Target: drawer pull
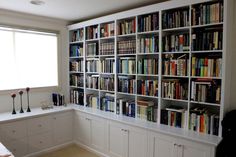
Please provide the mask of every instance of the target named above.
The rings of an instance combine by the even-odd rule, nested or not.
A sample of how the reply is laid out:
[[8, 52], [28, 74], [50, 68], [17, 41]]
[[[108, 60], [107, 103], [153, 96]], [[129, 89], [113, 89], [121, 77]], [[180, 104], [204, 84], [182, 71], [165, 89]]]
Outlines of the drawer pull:
[[40, 141], [40, 145], [41, 144], [44, 142]]
[[42, 127], [41, 123], [40, 125], [39, 123], [38, 127]]
[[16, 131], [14, 130], [12, 130], [12, 133], [16, 133]]

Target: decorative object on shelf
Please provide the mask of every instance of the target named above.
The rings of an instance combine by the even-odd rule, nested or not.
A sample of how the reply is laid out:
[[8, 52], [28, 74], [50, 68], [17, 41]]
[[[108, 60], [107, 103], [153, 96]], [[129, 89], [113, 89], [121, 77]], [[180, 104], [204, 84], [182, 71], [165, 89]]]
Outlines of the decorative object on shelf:
[[31, 110], [29, 104], [29, 94], [30, 88], [28, 87], [26, 88], [27, 96], [27, 101], [28, 107], [27, 108], [27, 112], [31, 112]]
[[22, 105], [22, 99], [23, 91], [21, 90], [19, 91], [20, 99], [20, 104], [21, 106], [20, 113], [24, 113]]
[[54, 106], [57, 106], [58, 101], [57, 98], [57, 94], [56, 93], [52, 93], [52, 98]]
[[13, 100], [13, 109], [12, 114], [16, 114], [15, 107], [15, 100], [16, 94], [14, 93], [12, 93], [11, 96]]
[[53, 93], [52, 94], [52, 98], [54, 106], [60, 106], [65, 105], [64, 99], [64, 95], [63, 94]]

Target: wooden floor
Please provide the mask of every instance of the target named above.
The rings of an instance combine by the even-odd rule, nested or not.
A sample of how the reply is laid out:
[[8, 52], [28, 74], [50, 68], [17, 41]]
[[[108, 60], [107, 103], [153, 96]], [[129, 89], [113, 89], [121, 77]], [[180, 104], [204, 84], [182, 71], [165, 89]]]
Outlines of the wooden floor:
[[71, 145], [66, 147], [53, 152], [51, 152], [47, 154], [45, 154], [39, 157], [100, 157], [86, 150], [75, 145]]

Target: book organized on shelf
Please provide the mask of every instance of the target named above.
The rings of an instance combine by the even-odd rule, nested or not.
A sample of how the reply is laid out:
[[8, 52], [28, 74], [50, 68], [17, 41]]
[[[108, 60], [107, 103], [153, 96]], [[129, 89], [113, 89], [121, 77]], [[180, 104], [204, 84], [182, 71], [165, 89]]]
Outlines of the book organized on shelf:
[[79, 91], [75, 89], [71, 89], [70, 92], [70, 102], [73, 103], [81, 105], [84, 105], [84, 92], [83, 91]]
[[166, 79], [162, 80], [162, 97], [165, 98], [175, 99], [188, 100], [188, 80], [180, 79]]
[[115, 30], [115, 23], [114, 22], [112, 23], [108, 23], [100, 25], [100, 38], [109, 37], [114, 36]]
[[126, 40], [128, 39], [124, 40], [118, 41], [118, 54], [135, 54], [136, 52], [136, 41], [137, 40], [133, 39]]
[[202, 107], [195, 107], [191, 109], [190, 108], [189, 123], [189, 130], [213, 135], [217, 135], [218, 137], [219, 131], [219, 118], [218, 114], [212, 113], [209, 109]]
[[215, 23], [219, 23], [223, 22], [223, 2], [219, 2], [219, 1], [217, 2], [213, 2], [213, 4], [199, 4], [195, 6], [192, 7], [192, 24], [193, 26], [198, 25], [202, 25]]
[[158, 80], [137, 80], [137, 94], [141, 95], [148, 96], [158, 97]]
[[70, 77], [70, 86], [81, 87], [85, 86], [84, 85], [84, 79], [83, 75], [76, 75], [72, 74]]
[[121, 57], [119, 58], [118, 59], [118, 65], [117, 69], [118, 67], [118, 72], [124, 74], [135, 74], [136, 72], [136, 62], [135, 57]]
[[99, 77], [99, 75], [87, 75], [86, 78], [86, 86], [87, 88], [98, 89]]
[[136, 107], [135, 103], [135, 100], [129, 99], [129, 100], [121, 98], [119, 99], [117, 99], [117, 112], [123, 115], [130, 117], [135, 117], [135, 105]]
[[158, 59], [152, 58], [148, 59], [150, 58], [141, 58], [140, 60], [139, 58], [137, 65], [138, 63], [138, 74], [146, 74], [157, 75], [158, 73], [158, 63], [159, 65]]
[[83, 56], [83, 46], [79, 45], [71, 45], [70, 48], [70, 57], [78, 57]]
[[100, 90], [114, 91], [114, 78], [111, 76], [104, 76], [100, 77]]
[[134, 18], [130, 18], [132, 19], [125, 19], [118, 22], [117, 29], [117, 34], [120, 35], [132, 34], [136, 32], [136, 19]]
[[88, 40], [93, 39], [97, 39], [98, 37], [98, 25], [96, 25], [92, 26], [86, 27], [86, 39]]
[[101, 61], [100, 63], [102, 64], [100, 66], [102, 74], [103, 73], [115, 73], [115, 59], [113, 58], [106, 58], [102, 60]]
[[98, 55], [98, 43], [96, 42], [92, 43], [87, 43], [87, 48], [86, 55], [89, 56], [94, 56]]
[[162, 29], [168, 29], [181, 27], [185, 27], [190, 25], [189, 20], [189, 8], [187, 7], [185, 8], [181, 8], [183, 9], [179, 8], [177, 11], [177, 9], [173, 10], [169, 10], [163, 13], [162, 16]]
[[100, 105], [99, 101], [100, 101], [99, 97], [97, 95], [93, 94], [86, 94], [86, 106], [89, 107], [96, 109], [99, 109], [100, 108], [99, 104]]
[[178, 52], [189, 51], [190, 49], [189, 42], [190, 40], [189, 35], [188, 33], [182, 34], [172, 34], [166, 35], [164, 36], [162, 42], [163, 40], [163, 52]]
[[115, 103], [114, 96], [115, 98], [114, 94], [108, 93], [104, 93], [106, 94], [102, 97], [101, 98], [100, 110], [112, 112], [116, 111], [115, 110]]
[[100, 63], [99, 58], [87, 58], [86, 65], [86, 72], [99, 72], [100, 68], [99, 70], [99, 65]]
[[185, 128], [187, 125], [187, 113], [186, 109], [182, 108], [183, 107], [173, 106], [168, 106], [170, 107], [166, 107], [166, 108], [161, 110], [161, 124], [163, 124], [179, 128]]
[[118, 92], [133, 94], [136, 94], [136, 81], [134, 77], [126, 76], [118, 76]]
[[163, 75], [178, 76], [188, 76], [189, 72], [189, 59], [188, 55], [184, 54], [180, 56], [177, 56], [173, 54], [167, 54], [163, 55]]
[[79, 29], [72, 32], [71, 42], [82, 41], [84, 38], [84, 32], [83, 28], [81, 29]]
[[220, 81], [209, 79], [196, 79], [191, 81], [191, 100], [198, 102], [200, 102], [215, 103], [220, 104], [221, 98], [221, 86]]
[[137, 100], [137, 118], [138, 118], [149, 121], [153, 122], [157, 122], [157, 107], [154, 103], [153, 101], [141, 100]]
[[147, 32], [157, 30], [159, 29], [159, 13], [154, 13], [152, 14], [142, 15], [138, 17], [138, 32]]
[[154, 36], [142, 36], [137, 39], [137, 47], [138, 53], [155, 53], [159, 52], [159, 37], [156, 35], [152, 35]]
[[104, 42], [100, 43], [100, 55], [114, 55], [114, 41], [106, 41], [108, 42]]
[[210, 77], [221, 77], [222, 75], [222, 58], [208, 58], [211, 56], [203, 57], [205, 58], [197, 57], [193, 56], [192, 59], [192, 76]]
[[81, 60], [76, 61], [78, 60], [73, 60], [75, 61], [70, 61], [70, 63], [69, 68], [71, 72], [83, 72], [83, 67], [84, 69], [83, 62], [85, 61]]

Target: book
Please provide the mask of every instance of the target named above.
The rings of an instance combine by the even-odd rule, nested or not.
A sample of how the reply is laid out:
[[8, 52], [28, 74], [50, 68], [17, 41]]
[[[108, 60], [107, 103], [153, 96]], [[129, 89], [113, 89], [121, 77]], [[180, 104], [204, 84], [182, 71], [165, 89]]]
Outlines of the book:
[[98, 25], [92, 25], [94, 26], [90, 26], [86, 27], [86, 38], [87, 40], [91, 39], [95, 39], [98, 38]]
[[101, 38], [114, 36], [115, 28], [115, 23], [108, 23], [104, 24], [101, 24], [100, 29], [100, 36]]
[[189, 34], [176, 34], [178, 35], [170, 34], [172, 35], [167, 35], [163, 37], [162, 42], [163, 40], [163, 52], [178, 52], [189, 51], [190, 49], [189, 43], [190, 37], [189, 39]]
[[124, 40], [118, 41], [118, 54], [135, 54], [136, 52], [136, 40], [134, 39], [130, 39], [132, 40]]
[[117, 34], [120, 35], [132, 34], [136, 32], [136, 23], [135, 18], [130, 18], [132, 19], [125, 19], [118, 22], [118, 25]]
[[114, 41], [110, 41], [108, 42], [104, 42], [100, 43], [100, 55], [114, 55]]
[[157, 30], [159, 29], [159, 14], [157, 13], [152, 13], [154, 14], [150, 14], [139, 16], [138, 19], [138, 32], [145, 32]]

